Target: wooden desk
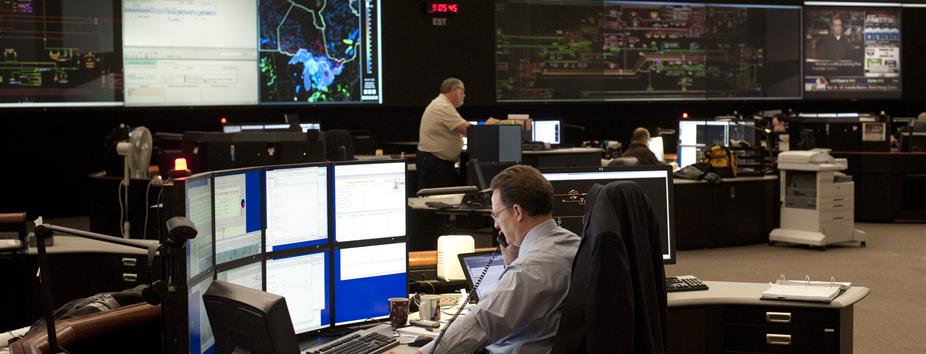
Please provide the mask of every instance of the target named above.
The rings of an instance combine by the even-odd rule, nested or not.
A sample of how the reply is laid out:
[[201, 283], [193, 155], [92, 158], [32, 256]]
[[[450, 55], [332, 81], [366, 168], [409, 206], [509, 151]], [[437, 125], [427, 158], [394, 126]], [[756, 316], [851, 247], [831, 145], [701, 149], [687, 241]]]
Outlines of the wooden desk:
[[676, 238], [676, 249], [681, 250], [746, 245], [767, 242], [770, 231], [779, 226], [780, 218], [778, 176], [771, 175], [759, 177], [724, 178], [721, 184], [712, 184], [705, 181], [674, 179], [674, 186]]
[[706, 353], [853, 353], [853, 305], [869, 294], [870, 290], [864, 287], [851, 287], [830, 303], [760, 300], [760, 294], [771, 286], [766, 283], [745, 283], [714, 281], [704, 281], [711, 288], [706, 291], [677, 292], [668, 294], [668, 340], [667, 353], [701, 354]]
[[895, 222], [906, 221], [921, 222], [926, 221], [926, 152], [856, 152], [834, 151], [831, 156], [848, 159], [848, 169], [844, 172], [852, 176], [855, 183], [855, 220], [865, 222]]

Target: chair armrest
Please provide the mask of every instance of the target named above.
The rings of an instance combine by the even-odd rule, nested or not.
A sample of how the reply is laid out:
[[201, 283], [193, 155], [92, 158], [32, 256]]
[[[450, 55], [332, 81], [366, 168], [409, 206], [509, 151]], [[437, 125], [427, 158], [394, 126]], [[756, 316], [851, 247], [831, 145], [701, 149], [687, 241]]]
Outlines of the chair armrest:
[[[86, 339], [103, 335], [125, 327], [149, 321], [154, 321], [160, 319], [160, 307], [150, 305], [146, 303], [139, 303], [101, 312], [64, 320], [56, 323], [57, 334], [59, 346], [66, 348], [70, 345]], [[29, 334], [22, 339], [12, 343], [10, 349], [13, 354], [50, 353], [46, 331]]]

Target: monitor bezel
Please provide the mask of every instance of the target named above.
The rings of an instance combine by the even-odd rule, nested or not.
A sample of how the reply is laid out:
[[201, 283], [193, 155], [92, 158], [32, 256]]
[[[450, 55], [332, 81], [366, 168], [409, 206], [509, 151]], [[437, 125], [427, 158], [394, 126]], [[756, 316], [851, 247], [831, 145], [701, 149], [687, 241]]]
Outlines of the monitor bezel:
[[539, 169], [546, 179], [547, 173], [577, 173], [600, 172], [625, 172], [648, 171], [658, 171], [666, 173], [666, 187], [668, 203], [667, 208], [669, 235], [668, 234], [669, 246], [668, 244], [669, 259], [663, 258], [663, 264], [676, 264], [677, 260], [677, 252], [675, 218], [673, 173], [671, 165], [637, 165], [635, 166], [615, 166], [597, 167], [593, 166], [587, 167], [547, 168]]

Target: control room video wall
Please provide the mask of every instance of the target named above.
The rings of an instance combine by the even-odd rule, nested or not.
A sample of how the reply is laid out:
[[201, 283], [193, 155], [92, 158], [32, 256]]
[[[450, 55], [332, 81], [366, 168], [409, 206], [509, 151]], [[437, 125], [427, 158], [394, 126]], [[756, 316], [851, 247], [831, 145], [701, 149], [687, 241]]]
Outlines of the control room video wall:
[[[919, 68], [909, 68], [906, 81], [902, 73], [904, 12], [921, 10], [906, 2], [810, 2], [753, 0], [724, 2], [565, 0], [497, 0], [491, 3], [469, 0], [457, 2], [459, 12], [442, 19], [426, 12], [426, 2], [384, 3], [380, 0], [326, 1], [244, 0], [200, 0], [178, 1], [136, 0], [13, 0], [0, 3], [0, 107], [113, 106], [142, 107], [171, 107], [346, 104], [419, 104], [425, 91], [431, 93], [447, 73], [480, 74], [473, 97], [480, 103], [569, 101], [676, 100], [766, 100], [902, 98], [904, 83], [913, 84]], [[907, 50], [916, 51], [917, 38], [913, 35]], [[917, 23], [906, 24], [911, 32]]]

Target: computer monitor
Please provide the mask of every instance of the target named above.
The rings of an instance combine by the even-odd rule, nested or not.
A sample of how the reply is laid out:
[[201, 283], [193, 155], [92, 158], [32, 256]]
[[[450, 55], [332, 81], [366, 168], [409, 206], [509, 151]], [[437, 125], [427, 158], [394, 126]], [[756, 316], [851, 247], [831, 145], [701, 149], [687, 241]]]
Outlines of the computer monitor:
[[328, 262], [328, 250], [299, 254], [279, 254], [271, 255], [266, 261], [266, 291], [283, 297], [287, 299], [292, 326], [298, 334], [329, 327], [331, 318], [331, 307], [330, 274]]
[[728, 146], [730, 137], [730, 122], [722, 121], [694, 121], [684, 120], [679, 122], [679, 138], [677, 160], [679, 167], [690, 165], [698, 162], [698, 151], [714, 145]]
[[214, 330], [216, 347], [219, 353], [289, 354], [299, 354], [299, 349], [286, 301], [283, 297], [221, 281], [215, 281], [202, 298], [209, 318], [214, 325]]
[[340, 163], [333, 166], [333, 204], [335, 229], [334, 240], [338, 243], [406, 236], [406, 166], [404, 161], [379, 161], [366, 163]]
[[334, 249], [334, 325], [338, 326], [371, 320], [387, 318], [389, 313], [388, 299], [392, 297], [408, 297], [407, 278], [407, 244], [402, 242], [377, 245], [340, 248]]
[[187, 289], [188, 301], [188, 345], [190, 354], [212, 354], [216, 353], [215, 340], [210, 322], [206, 312], [203, 300], [203, 296], [213, 282], [212, 273], [207, 273], [193, 279]]
[[532, 141], [544, 142], [553, 145], [559, 145], [561, 142], [561, 121], [557, 120], [536, 120], [532, 122], [532, 128], [531, 133], [532, 137]]
[[186, 273], [188, 279], [207, 271], [214, 266], [213, 249], [213, 201], [212, 178], [211, 174], [199, 174], [186, 178], [182, 181], [184, 193], [184, 216], [191, 221], [196, 228], [198, 234], [194, 239], [190, 240], [186, 249], [187, 255]]
[[648, 142], [648, 147], [654, 154], [657, 159], [662, 162], [665, 162], [664, 153], [664, 140], [662, 136], [657, 136], [655, 137], [651, 137]]
[[217, 173], [214, 178], [214, 216], [216, 265], [227, 262], [258, 255], [261, 251], [262, 225], [262, 203], [261, 170], [257, 169]]
[[263, 271], [261, 262], [258, 261], [253, 263], [247, 264], [224, 270], [219, 271], [215, 274], [217, 279], [238, 285], [248, 287], [253, 289], [262, 290], [263, 288]]
[[458, 257], [463, 268], [467, 283], [467, 287], [469, 291], [473, 291], [477, 281], [479, 283], [474, 295], [476, 299], [484, 299], [487, 294], [495, 289], [502, 273], [504, 272], [506, 266], [502, 255], [495, 251], [485, 251], [483, 252], [467, 253], [459, 254]]
[[328, 167], [324, 165], [307, 166], [267, 169], [265, 173], [266, 218], [265, 241], [266, 252], [273, 252], [300, 247], [324, 244], [328, 242]]
[[562, 226], [577, 234], [582, 235], [584, 222], [587, 193], [595, 183], [605, 185], [614, 181], [633, 181], [639, 184], [653, 205], [660, 228], [663, 261], [668, 264], [675, 264], [675, 252], [674, 203], [671, 166], [667, 165], [649, 166], [590, 167], [586, 168], [550, 169], [542, 170], [544, 176], [552, 183], [555, 195], [554, 216]]

